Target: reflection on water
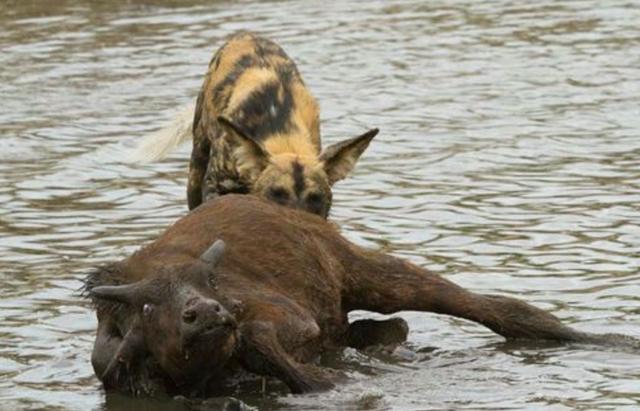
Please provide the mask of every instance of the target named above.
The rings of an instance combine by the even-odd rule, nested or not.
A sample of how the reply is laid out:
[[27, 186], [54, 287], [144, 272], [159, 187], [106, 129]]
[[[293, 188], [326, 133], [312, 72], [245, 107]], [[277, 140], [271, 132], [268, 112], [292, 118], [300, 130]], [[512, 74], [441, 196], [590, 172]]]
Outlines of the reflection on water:
[[[276, 39], [297, 62], [309, 87], [321, 102], [324, 141], [331, 142], [375, 125], [383, 131], [361, 161], [355, 176], [336, 187], [333, 216], [351, 239], [366, 246], [381, 247], [428, 267], [469, 288], [520, 296], [585, 330], [640, 335], [640, 135], [640, 9], [625, 1], [520, 2], [512, 1], [301, 2], [68, 1], [44, 2], [32, 0], [0, 4], [0, 105], [0, 293], [0, 399], [4, 407], [90, 410], [161, 406], [103, 394], [89, 364], [95, 320], [88, 304], [77, 295], [84, 269], [128, 254], [186, 211], [184, 187], [189, 146], [162, 163], [142, 167], [118, 163], [124, 151], [194, 97], [212, 53], [223, 37], [238, 29], [253, 29]], [[271, 409], [478, 409], [636, 409], [640, 403], [640, 356], [576, 347], [506, 344], [484, 329], [463, 321], [414, 313], [402, 313], [413, 328], [408, 346], [417, 353], [415, 360], [398, 363], [348, 350], [336, 362], [351, 374], [353, 382], [321, 395], [261, 397], [255, 388], [237, 394], [249, 403]], [[190, 405], [173, 401], [162, 408], [182, 409]]]

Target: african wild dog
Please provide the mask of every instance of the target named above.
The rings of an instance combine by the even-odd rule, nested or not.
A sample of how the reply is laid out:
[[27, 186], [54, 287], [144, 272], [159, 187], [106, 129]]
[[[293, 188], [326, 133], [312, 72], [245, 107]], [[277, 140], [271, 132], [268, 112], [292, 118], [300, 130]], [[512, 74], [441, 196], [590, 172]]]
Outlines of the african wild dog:
[[383, 253], [366, 250], [346, 240], [333, 225], [316, 216], [299, 210], [287, 209], [250, 195], [227, 195], [208, 202], [179, 220], [154, 241], [124, 260], [99, 269], [88, 276], [86, 286], [97, 309], [98, 329], [92, 357], [95, 372], [107, 388], [138, 394], [158, 392], [210, 395], [228, 383], [237, 385], [237, 375], [244, 370], [281, 379], [294, 393], [329, 388], [335, 375], [316, 365], [318, 356], [334, 348], [362, 342], [364, 338], [351, 338], [352, 331], [366, 338], [379, 333], [364, 331], [356, 322], [348, 324], [348, 313], [353, 310], [366, 310], [387, 314], [403, 310], [434, 312], [464, 318], [481, 324], [509, 339], [543, 339], [617, 345], [636, 350], [640, 349], [640, 340], [615, 334], [599, 335], [581, 332], [563, 324], [553, 315], [514, 298], [471, 292], [425, 269]]
[[191, 131], [188, 111], [169, 128], [142, 144], [138, 151], [138, 158], [156, 159], [193, 133], [193, 143], [187, 192], [189, 209], [195, 208], [205, 200], [228, 193], [252, 193], [286, 206], [305, 210], [326, 218], [332, 202], [331, 185], [346, 177], [378, 131], [373, 129], [357, 137], [334, 144], [321, 152], [321, 145], [318, 104], [305, 85], [294, 63], [276, 43], [251, 33], [243, 32], [231, 37], [215, 54], [211, 62], [195, 106]]

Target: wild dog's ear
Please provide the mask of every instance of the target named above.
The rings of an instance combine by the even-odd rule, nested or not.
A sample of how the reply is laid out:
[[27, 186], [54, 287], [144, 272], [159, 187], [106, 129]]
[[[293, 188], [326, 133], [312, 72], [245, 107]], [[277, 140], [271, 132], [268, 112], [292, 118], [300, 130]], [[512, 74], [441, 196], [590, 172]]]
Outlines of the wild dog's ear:
[[[166, 390], [163, 381], [155, 375], [147, 365], [148, 352], [146, 346], [140, 318], [136, 317], [128, 332], [124, 336], [107, 365], [103, 372], [96, 369], [96, 373], [100, 372], [99, 377], [107, 390], [114, 390], [126, 392], [133, 396], [153, 396]], [[112, 341], [117, 339], [111, 338]]]
[[219, 116], [217, 119], [221, 127], [227, 131], [228, 135], [236, 140], [240, 149], [234, 153], [237, 157], [238, 163], [238, 170], [241, 175], [249, 175], [252, 181], [256, 179], [259, 175], [269, 163], [269, 155], [267, 151], [244, 130], [241, 126], [224, 116]]
[[127, 390], [127, 383], [130, 377], [129, 372], [137, 357], [141, 357], [141, 352], [144, 351], [144, 342], [142, 330], [139, 319], [135, 318], [132, 326], [122, 339], [117, 349], [104, 370], [99, 376], [106, 388], [116, 388], [123, 387]]
[[357, 137], [342, 141], [332, 145], [325, 149], [320, 156], [320, 159], [323, 164], [324, 169], [329, 179], [329, 184], [332, 185], [336, 182], [345, 178], [351, 172], [360, 156], [368, 146], [371, 141], [378, 133], [379, 129], [375, 128]]

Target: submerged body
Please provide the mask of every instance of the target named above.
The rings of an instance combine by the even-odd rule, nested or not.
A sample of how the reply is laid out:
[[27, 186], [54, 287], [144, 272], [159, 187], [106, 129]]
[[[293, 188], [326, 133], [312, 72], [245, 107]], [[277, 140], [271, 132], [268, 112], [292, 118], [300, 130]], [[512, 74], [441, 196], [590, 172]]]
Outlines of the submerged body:
[[[333, 382], [332, 373], [311, 364], [325, 350], [347, 345], [349, 338], [348, 313], [353, 310], [366, 310], [388, 314], [402, 310], [426, 311], [447, 314], [475, 321], [508, 338], [546, 339], [601, 343], [620, 342], [620, 336], [601, 336], [579, 332], [561, 324], [554, 316], [523, 302], [507, 297], [477, 294], [466, 290], [434, 274], [395, 257], [362, 249], [343, 238], [331, 224], [316, 216], [295, 210], [287, 210], [254, 197], [229, 195], [209, 202], [178, 221], [156, 240], [123, 261], [97, 271], [88, 278], [87, 288], [97, 306], [99, 325], [93, 356], [94, 370], [107, 387], [137, 393], [161, 390], [191, 394], [197, 386], [203, 396], [239, 367], [247, 371], [280, 379], [295, 393], [329, 388]], [[640, 346], [636, 340], [625, 339], [631, 345]], [[226, 245], [224, 252], [218, 240], [222, 239]]]

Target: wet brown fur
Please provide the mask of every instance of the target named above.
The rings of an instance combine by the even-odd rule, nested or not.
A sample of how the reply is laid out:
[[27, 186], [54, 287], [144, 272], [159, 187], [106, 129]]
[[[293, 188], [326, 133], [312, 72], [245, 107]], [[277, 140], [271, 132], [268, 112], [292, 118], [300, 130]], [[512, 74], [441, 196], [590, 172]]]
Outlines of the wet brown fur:
[[[318, 216], [296, 210], [283, 209], [253, 196], [227, 195], [205, 204], [179, 220], [157, 239], [106, 272], [89, 276], [88, 290], [102, 283], [137, 281], [162, 276], [178, 281], [187, 281], [185, 267], [198, 263], [199, 256], [219, 237], [227, 244], [221, 264], [215, 271], [216, 289], [207, 292], [238, 302], [241, 309], [234, 311], [239, 325], [238, 341], [232, 358], [225, 369], [230, 375], [233, 364], [254, 373], [273, 376], [286, 383], [294, 393], [329, 388], [335, 376], [311, 363], [328, 348], [344, 346], [351, 339], [362, 345], [362, 340], [349, 335], [347, 314], [353, 310], [367, 310], [387, 314], [405, 310], [424, 311], [450, 315], [474, 321], [507, 338], [543, 339], [597, 343], [618, 343], [625, 339], [638, 350], [638, 341], [615, 335], [597, 335], [580, 332], [564, 325], [553, 315], [513, 298], [470, 292], [435, 274], [395, 257], [361, 248], [342, 237], [335, 227]], [[93, 354], [105, 364], [107, 359], [116, 355], [117, 343], [133, 326], [139, 314], [124, 309], [116, 317], [111, 303], [94, 298], [98, 308], [99, 332]], [[131, 380], [144, 382], [133, 386], [148, 386], [149, 375], [163, 374], [150, 366], [129, 372]], [[226, 374], [216, 374], [215, 381], [220, 382]], [[126, 391], [130, 384], [118, 388]], [[160, 340], [156, 344], [169, 344]]]
[[[372, 131], [351, 141], [353, 146], [338, 153], [334, 149], [331, 158], [322, 158], [318, 104], [305, 85], [294, 63], [276, 43], [251, 33], [241, 32], [231, 37], [216, 53], [212, 59], [197, 101], [193, 126], [193, 144], [187, 193], [189, 208], [193, 209], [208, 199], [228, 193], [252, 193], [293, 208], [299, 208], [326, 217], [331, 205], [331, 185], [346, 176], [378, 130]], [[297, 186], [293, 174], [296, 166], [302, 170]], [[232, 129], [219, 121], [221, 117], [236, 126]], [[337, 160], [341, 161], [339, 165], [331, 164]]]

